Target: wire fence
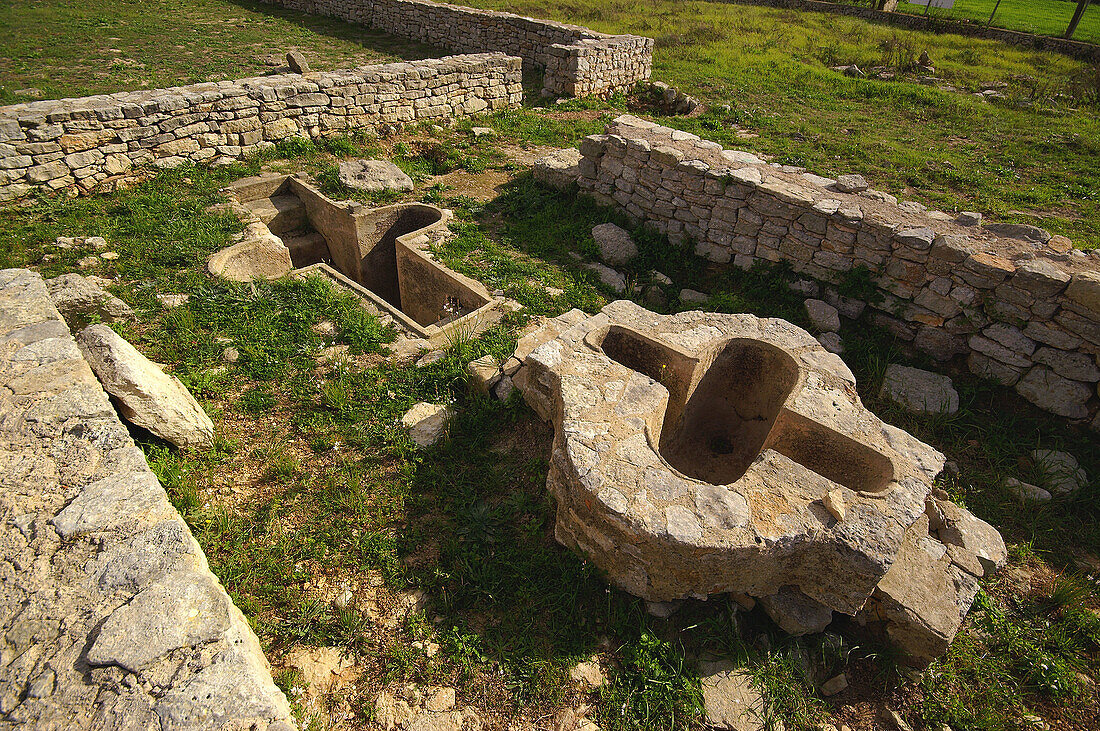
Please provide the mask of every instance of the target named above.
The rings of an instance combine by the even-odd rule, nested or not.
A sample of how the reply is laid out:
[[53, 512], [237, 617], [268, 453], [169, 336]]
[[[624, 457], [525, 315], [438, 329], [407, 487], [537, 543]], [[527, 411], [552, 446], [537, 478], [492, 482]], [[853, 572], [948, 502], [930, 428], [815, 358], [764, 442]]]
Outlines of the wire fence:
[[[1077, 13], [1079, 6], [1077, 0], [917, 0], [913, 2], [902, 0], [897, 4], [895, 12], [933, 17], [1057, 37], [1065, 37], [1077, 14], [1077, 21], [1071, 37], [1076, 40], [1100, 43], [1100, 0], [1092, 0], [1092, 4], [1085, 7], [1083, 13]], [[883, 8], [881, 0], [838, 0], [846, 4]]]

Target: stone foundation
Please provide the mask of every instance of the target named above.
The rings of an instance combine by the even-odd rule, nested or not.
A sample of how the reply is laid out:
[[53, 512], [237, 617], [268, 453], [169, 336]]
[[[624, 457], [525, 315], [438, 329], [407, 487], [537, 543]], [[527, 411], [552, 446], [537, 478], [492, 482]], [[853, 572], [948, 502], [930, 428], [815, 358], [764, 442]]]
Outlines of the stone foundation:
[[604, 95], [630, 89], [634, 83], [648, 79], [652, 65], [653, 39], [637, 36], [600, 34], [583, 27], [515, 15], [419, 0], [263, 0], [270, 3], [304, 12], [324, 15], [370, 26], [394, 35], [412, 39], [445, 49], [468, 53], [500, 51], [523, 58], [526, 67], [544, 69], [544, 89], [549, 93], [560, 96]]
[[965, 220], [872, 190], [860, 190], [862, 179], [838, 181], [767, 163], [748, 153], [722, 149], [719, 144], [625, 115], [611, 125], [606, 134], [591, 136], [582, 141], [578, 183], [581, 189], [647, 223], [677, 243], [690, 242], [696, 253], [716, 263], [749, 268], [758, 260], [790, 262], [796, 272], [836, 286], [857, 266], [868, 269], [881, 297], [871, 302], [850, 300], [827, 288], [826, 298], [852, 319], [867, 310], [871, 321], [942, 362], [964, 356], [971, 371], [1010, 386], [1041, 409], [1100, 428], [1097, 386], [1100, 381], [1100, 259], [1072, 249], [1069, 241], [1031, 226], [1002, 224], [964, 225]]
[[518, 106], [522, 99], [521, 59], [500, 52], [370, 66], [336, 72], [279, 75], [74, 99], [50, 100], [0, 107], [0, 199], [19, 196], [37, 185], [53, 190], [74, 186], [87, 190], [139, 166], [173, 167], [184, 163], [239, 159], [289, 137], [321, 138], [396, 123], [443, 119]]
[[5, 721], [31, 728], [246, 728], [274, 731], [294, 728], [288, 703], [274, 683], [257, 638], [208, 567], [207, 560], [115, 412], [54, 305], [40, 276], [28, 270], [0, 270], [0, 516], [0, 713]]

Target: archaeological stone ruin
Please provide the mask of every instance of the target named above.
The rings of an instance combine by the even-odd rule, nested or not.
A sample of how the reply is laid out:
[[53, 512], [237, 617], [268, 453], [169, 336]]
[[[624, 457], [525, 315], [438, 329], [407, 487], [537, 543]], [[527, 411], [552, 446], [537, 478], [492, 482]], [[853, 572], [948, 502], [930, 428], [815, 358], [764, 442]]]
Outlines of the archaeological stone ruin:
[[948, 647], [974, 599], [979, 579], [1000, 568], [1007, 554], [998, 531], [952, 503], [932, 483], [944, 466], [943, 454], [868, 412], [855, 392], [855, 378], [837, 355], [827, 352], [810, 334], [782, 320], [698, 312], [658, 315], [621, 299], [591, 318], [573, 310], [521, 339], [517, 353], [524, 365], [514, 379], [529, 405], [556, 429], [547, 487], [557, 501], [556, 539], [594, 562], [619, 588], [656, 603], [728, 593], [757, 600], [782, 629], [794, 634], [823, 631], [837, 612], [882, 629], [917, 665], [925, 665]]

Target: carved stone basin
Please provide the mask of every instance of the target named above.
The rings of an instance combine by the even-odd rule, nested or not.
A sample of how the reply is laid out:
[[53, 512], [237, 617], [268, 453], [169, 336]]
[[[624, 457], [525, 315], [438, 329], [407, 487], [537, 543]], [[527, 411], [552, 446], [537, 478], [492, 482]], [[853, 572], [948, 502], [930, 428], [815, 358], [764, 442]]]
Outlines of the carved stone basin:
[[[976, 577], [1004, 561], [1004, 545], [996, 531], [967, 513], [968, 526], [983, 537], [980, 549], [945, 531], [943, 521], [930, 525], [929, 506], [954, 505], [932, 494], [933, 481], [944, 465], [944, 455], [901, 430], [881, 421], [860, 403], [852, 374], [839, 357], [824, 350], [810, 334], [782, 320], [698, 312], [659, 316], [628, 301], [618, 301], [591, 318], [574, 310], [522, 339], [515, 354], [525, 363], [514, 379], [530, 405], [556, 428], [547, 486], [557, 500], [556, 538], [593, 561], [618, 587], [650, 601], [664, 601], [729, 592], [756, 597], [788, 632], [817, 631], [837, 612], [856, 615], [870, 603], [892, 608], [892, 634], [922, 637], [906, 647], [923, 658], [945, 647], [977, 591]], [[904, 572], [925, 571], [924, 584], [937, 586], [940, 613], [915, 632], [928, 597], [900, 600], [894, 563], [904, 564]], [[894, 577], [888, 598], [876, 593], [888, 573]]]

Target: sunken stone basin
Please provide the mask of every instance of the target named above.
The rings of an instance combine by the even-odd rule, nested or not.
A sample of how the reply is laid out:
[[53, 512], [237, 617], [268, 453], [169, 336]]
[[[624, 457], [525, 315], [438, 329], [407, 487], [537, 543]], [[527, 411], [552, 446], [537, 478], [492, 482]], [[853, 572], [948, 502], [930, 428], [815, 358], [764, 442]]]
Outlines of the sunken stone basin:
[[[556, 427], [548, 484], [557, 502], [556, 538], [593, 561], [619, 587], [649, 601], [665, 601], [730, 592], [759, 598], [767, 611], [788, 632], [820, 631], [835, 611], [886, 624], [892, 638], [915, 633], [915, 641], [900, 641], [912, 655], [930, 657], [945, 649], [972, 601], [978, 578], [1004, 562], [1004, 546], [995, 530], [949, 502], [932, 484], [945, 463], [942, 453], [877, 418], [858, 400], [854, 377], [839, 357], [824, 350], [810, 334], [782, 320], [697, 312], [663, 316], [621, 300], [591, 318], [574, 310], [522, 339], [517, 354], [525, 364], [515, 380], [530, 405]], [[926, 571], [921, 585], [935, 585], [936, 596], [901, 596], [910, 588], [904, 572], [917, 573]], [[894, 565], [894, 592], [889, 597], [877, 590]], [[941, 542], [948, 523], [955, 546]], [[960, 520], [970, 542], [958, 537]]]

